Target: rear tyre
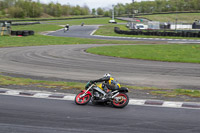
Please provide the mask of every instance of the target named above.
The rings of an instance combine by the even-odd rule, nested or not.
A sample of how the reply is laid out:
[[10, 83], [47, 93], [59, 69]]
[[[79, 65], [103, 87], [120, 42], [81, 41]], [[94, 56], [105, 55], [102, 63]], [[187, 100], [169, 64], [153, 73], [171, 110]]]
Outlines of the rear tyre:
[[84, 105], [88, 103], [90, 101], [91, 97], [90, 95], [86, 94], [86, 95], [82, 97], [80, 96], [84, 94], [84, 92], [81, 92], [77, 94], [75, 98], [75, 103], [78, 105]]
[[126, 105], [127, 107], [127, 105], [129, 102], [129, 98], [127, 94], [125, 93], [121, 93], [117, 95], [111, 102], [114, 107], [119, 108], [124, 108]]

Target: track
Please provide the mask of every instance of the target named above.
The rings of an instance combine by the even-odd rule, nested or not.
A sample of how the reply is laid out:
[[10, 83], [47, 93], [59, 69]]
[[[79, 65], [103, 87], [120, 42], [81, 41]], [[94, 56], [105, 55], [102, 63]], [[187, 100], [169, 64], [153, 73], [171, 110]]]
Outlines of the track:
[[95, 133], [146, 133], [144, 132], [153, 133], [199, 133], [200, 127], [199, 128], [200, 121], [199, 110], [181, 109], [152, 107], [134, 106], [129, 105], [125, 108], [121, 109], [112, 108], [111, 106], [93, 105], [90, 103], [84, 106], [78, 106], [72, 101], [55, 100], [35, 98], [31, 98], [8, 96], [0, 96], [0, 115], [1, 113], [0, 122], [0, 133]]
[[0, 48], [0, 71], [3, 72], [24, 75], [41, 77], [50, 78], [60, 78], [65, 80], [76, 81], [86, 81], [99, 78], [105, 73], [109, 72], [118, 79], [119, 83], [125, 83], [133, 85], [150, 86], [162, 87], [175, 88], [183, 88], [200, 89], [200, 64], [180, 63], [159, 62], [155, 61], [147, 61], [130, 59], [126, 59], [111, 57], [101, 56], [89, 54], [84, 52], [84, 50], [90, 47], [99, 46], [104, 46], [102, 45], [58, 45], [56, 46], [41, 46], [27, 47], [5, 48]]
[[88, 38], [99, 39], [116, 40], [120, 40], [137, 41], [153, 41], [153, 42], [157, 41], [161, 42], [176, 43], [200, 43], [200, 40], [184, 39], [174, 39], [156, 38], [147, 38], [129, 37], [111, 36], [93, 35], [94, 32], [98, 29], [99, 25], [88, 25], [84, 26], [70, 26], [69, 31], [65, 33], [64, 34], [63, 29], [61, 29], [57, 31], [46, 34], [46, 35], [53, 36], [70, 37]]

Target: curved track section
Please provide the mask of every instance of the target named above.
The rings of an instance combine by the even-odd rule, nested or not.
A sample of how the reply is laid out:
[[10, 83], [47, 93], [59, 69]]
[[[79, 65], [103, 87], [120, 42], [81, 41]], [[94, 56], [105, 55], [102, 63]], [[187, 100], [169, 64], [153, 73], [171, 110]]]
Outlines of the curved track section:
[[71, 26], [69, 30], [65, 34], [63, 30], [64, 29], [57, 30], [57, 31], [46, 34], [47, 35], [53, 36], [70, 37], [87, 38], [99, 39], [116, 40], [121, 40], [138, 41], [159, 41], [171, 43], [200, 43], [200, 40], [184, 39], [176, 39], [158, 38], [147, 38], [129, 37], [111, 36], [93, 35], [93, 33], [97, 30], [99, 26], [97, 25], [88, 25], [84, 26]]
[[119, 82], [134, 85], [165, 87], [174, 88], [200, 88], [200, 64], [178, 63], [161, 62], [153, 61], [149, 61], [129, 59], [116, 58], [114, 57], [100, 56], [87, 53], [84, 52], [85, 49], [96, 46], [105, 46], [103, 45], [58, 45], [56, 46], [41, 46], [27, 47], [5, 48], [0, 48], [0, 72], [4, 72], [32, 76], [36, 76], [48, 78], [58, 78], [77, 81], [81, 80], [86, 81], [94, 79], [101, 78], [104, 73], [109, 72], [117, 78]]

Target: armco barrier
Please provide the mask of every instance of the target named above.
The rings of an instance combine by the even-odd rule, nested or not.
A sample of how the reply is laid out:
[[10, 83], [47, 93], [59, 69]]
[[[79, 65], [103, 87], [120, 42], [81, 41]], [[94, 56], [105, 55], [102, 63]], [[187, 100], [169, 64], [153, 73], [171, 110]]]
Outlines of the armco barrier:
[[144, 35], [159, 36], [167, 36], [182, 37], [200, 37], [200, 31], [196, 32], [198, 31], [164, 31], [148, 30], [137, 30], [139, 29], [128, 31], [122, 30], [121, 31], [119, 27], [114, 27], [114, 32], [119, 34], [134, 35]]

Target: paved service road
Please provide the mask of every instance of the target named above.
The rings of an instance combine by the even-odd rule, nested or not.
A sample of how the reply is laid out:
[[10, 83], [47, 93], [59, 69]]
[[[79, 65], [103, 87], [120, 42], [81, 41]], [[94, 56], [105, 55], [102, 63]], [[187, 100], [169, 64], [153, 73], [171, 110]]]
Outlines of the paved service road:
[[70, 26], [70, 30], [65, 33], [64, 34], [63, 29], [59, 30], [55, 32], [48, 33], [47, 35], [55, 36], [70, 37], [88, 38], [101, 39], [118, 40], [122, 40], [139, 41], [162, 41], [172, 43], [200, 43], [200, 40], [196, 40], [180, 39], [172, 39], [156, 38], [145, 38], [129, 37], [117, 37], [103, 36], [93, 35], [91, 34], [95, 32], [94, 31], [98, 29], [99, 26], [97, 25], [88, 25], [84, 26]]
[[93, 55], [94, 54], [85, 53], [84, 50], [90, 47], [99, 46], [104, 46], [102, 45], [58, 45], [56, 46], [42, 46], [26, 47], [4, 48], [0, 48], [0, 71], [3, 72], [19, 74], [33, 76], [59, 78], [69, 80], [81, 80], [86, 81], [99, 78], [107, 72], [109, 72], [116, 77], [120, 83], [125, 83], [134, 85], [151, 86], [174, 88], [200, 89], [200, 64], [180, 63], [174, 63], [153, 61], [149, 61], [130, 59], [125, 59], [112, 57]]
[[78, 106], [72, 101], [53, 100], [47, 99], [31, 98], [8, 96], [0, 95], [0, 133], [199, 133], [200, 129], [200, 119], [199, 110], [182, 109], [166, 108], [152, 107], [136, 106], [130, 106], [130, 105], [123, 109], [119, 109], [113, 108], [109, 106], [95, 105], [90, 104], [85, 106]]

